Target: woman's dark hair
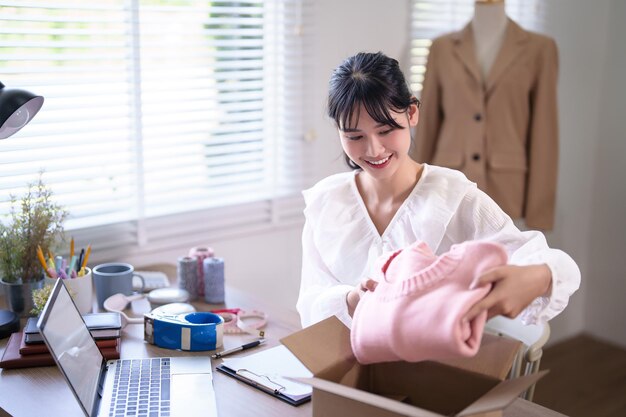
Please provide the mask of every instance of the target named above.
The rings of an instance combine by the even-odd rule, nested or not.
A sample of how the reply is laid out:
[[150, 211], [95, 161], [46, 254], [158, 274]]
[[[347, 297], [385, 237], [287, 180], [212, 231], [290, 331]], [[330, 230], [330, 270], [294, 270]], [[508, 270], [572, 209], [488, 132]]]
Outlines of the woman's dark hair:
[[[396, 128], [402, 128], [391, 115], [390, 110], [399, 113], [406, 111], [412, 103], [419, 106], [419, 102], [412, 94], [397, 61], [381, 53], [366, 53], [362, 52], [348, 58], [338, 67], [334, 71], [329, 82], [329, 90], [327, 106], [328, 116], [334, 120], [339, 129], [353, 128], [350, 124], [359, 117], [358, 111], [361, 104], [376, 122]], [[361, 168], [344, 154], [348, 166], [353, 169]]]

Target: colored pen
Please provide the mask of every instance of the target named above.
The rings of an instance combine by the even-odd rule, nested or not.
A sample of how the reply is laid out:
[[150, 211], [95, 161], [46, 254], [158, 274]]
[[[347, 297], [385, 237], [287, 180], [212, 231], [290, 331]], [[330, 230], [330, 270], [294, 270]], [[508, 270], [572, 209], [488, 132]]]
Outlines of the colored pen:
[[75, 244], [73, 236], [71, 239], [70, 248], [70, 253], [69, 255], [71, 259], [74, 256]]
[[85, 249], [83, 248], [82, 247], [78, 258], [77, 266], [76, 266], [78, 271], [82, 270], [83, 260], [85, 253]]
[[260, 339], [255, 341], [254, 341], [235, 348], [229, 349], [212, 355], [212, 358], [217, 359], [234, 353], [252, 348], [260, 345], [264, 343], [265, 343], [265, 339]]
[[69, 266], [67, 271], [68, 277], [71, 277], [71, 274], [74, 270], [77, 259], [77, 257], [72, 255]]
[[48, 258], [48, 264], [47, 262], [48, 267], [56, 271], [56, 266], [54, 262], [53, 258]]
[[90, 243], [87, 247], [86, 253], [81, 265], [79, 266], [82, 268], [86, 266], [87, 264], [88, 259], [91, 252], [91, 246]]
[[58, 274], [63, 266], [63, 260], [64, 260], [62, 256], [57, 256], [55, 257], [55, 261], [56, 273]]

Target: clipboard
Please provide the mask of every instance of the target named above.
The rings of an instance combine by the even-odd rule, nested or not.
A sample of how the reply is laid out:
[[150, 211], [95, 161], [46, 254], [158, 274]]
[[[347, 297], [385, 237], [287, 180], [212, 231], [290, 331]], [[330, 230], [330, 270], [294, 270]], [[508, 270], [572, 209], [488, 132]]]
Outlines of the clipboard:
[[283, 393], [285, 387], [280, 384], [274, 382], [268, 377], [256, 374], [253, 372], [246, 369], [233, 370], [222, 364], [216, 366], [216, 370], [221, 372], [245, 383], [279, 399], [293, 406], [298, 406], [311, 400], [311, 394], [304, 397], [295, 399]]
[[311, 400], [312, 387], [286, 378], [287, 377], [313, 377], [312, 373], [283, 344], [245, 356], [236, 358], [225, 358], [221, 364], [216, 367], [217, 370], [292, 405], [297, 406]]

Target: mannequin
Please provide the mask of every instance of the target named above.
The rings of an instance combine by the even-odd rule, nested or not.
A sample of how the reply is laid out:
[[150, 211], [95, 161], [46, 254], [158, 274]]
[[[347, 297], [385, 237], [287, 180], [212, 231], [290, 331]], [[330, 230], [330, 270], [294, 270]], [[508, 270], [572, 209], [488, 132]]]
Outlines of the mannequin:
[[474, 38], [476, 53], [476, 57], [480, 68], [483, 81], [486, 80], [490, 70], [501, 48], [508, 23], [508, 19], [505, 10], [505, 4], [503, 0], [481, 1], [476, 1], [474, 15], [471, 24]]
[[553, 226], [555, 209], [558, 160], [558, 122], [557, 99], [558, 51], [554, 40], [544, 35], [525, 30], [506, 15], [504, 0], [476, 0], [473, 19], [462, 29], [433, 39], [428, 58], [421, 96], [420, 118], [411, 155], [415, 160], [458, 170], [462, 172], [514, 219], [524, 219], [526, 226], [531, 229], [550, 230]]

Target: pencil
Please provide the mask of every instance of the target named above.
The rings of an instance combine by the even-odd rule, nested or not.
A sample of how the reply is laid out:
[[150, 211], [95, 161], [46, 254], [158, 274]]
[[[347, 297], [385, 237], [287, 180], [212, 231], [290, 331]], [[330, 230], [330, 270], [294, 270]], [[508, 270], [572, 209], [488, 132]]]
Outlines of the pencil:
[[38, 259], [42, 266], [45, 272], [48, 277], [52, 278], [52, 276], [50, 272], [48, 271], [48, 267], [46, 263], [45, 258], [43, 254], [43, 252], [40, 246], [38, 244], [37, 251], [37, 255]]
[[85, 256], [82, 263], [81, 268], [84, 268], [87, 264], [88, 259], [91, 251], [91, 246], [90, 243], [87, 247], [86, 251]]
[[70, 259], [74, 256], [75, 244], [73, 236], [71, 239], [70, 248]]

